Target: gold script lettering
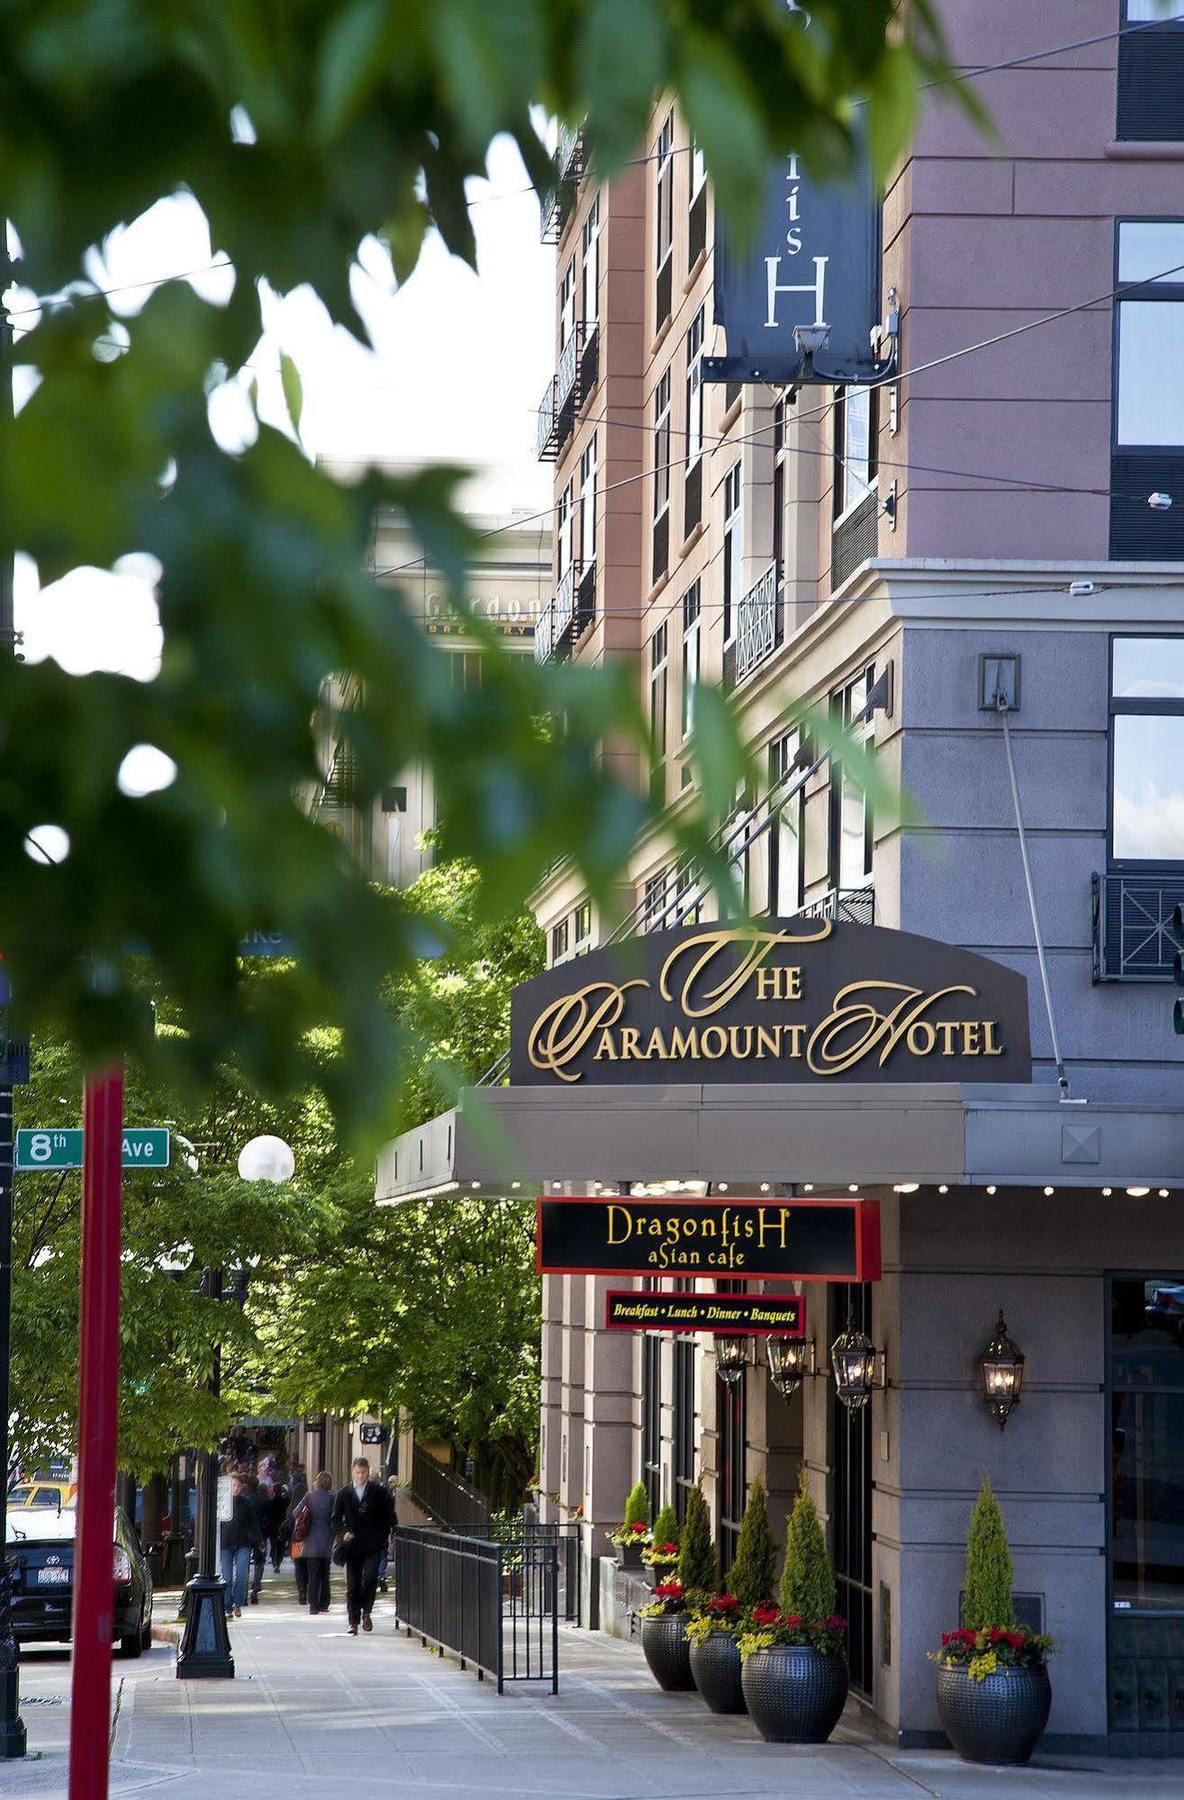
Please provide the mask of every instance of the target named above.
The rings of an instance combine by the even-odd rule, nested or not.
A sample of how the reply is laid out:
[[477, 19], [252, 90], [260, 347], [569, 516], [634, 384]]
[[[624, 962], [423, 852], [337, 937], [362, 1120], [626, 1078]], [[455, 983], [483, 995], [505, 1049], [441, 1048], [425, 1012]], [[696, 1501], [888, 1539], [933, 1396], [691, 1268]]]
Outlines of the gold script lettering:
[[[966, 984], [955, 985], [926, 994], [923, 990], [890, 982], [867, 980], [849, 984], [836, 995], [833, 1011], [812, 1031], [807, 1048], [807, 1065], [816, 1075], [827, 1076], [843, 1073], [879, 1050], [878, 1061], [882, 1067], [895, 1047], [939, 1000], [956, 993], [976, 997], [976, 990]], [[882, 1012], [871, 995], [899, 995], [897, 1001]], [[927, 1049], [932, 1050], [936, 1037], [927, 1041]]]
[[537, 1016], [530, 1030], [527, 1049], [530, 1062], [534, 1067], [549, 1071], [565, 1081], [575, 1083], [580, 1077], [579, 1071], [569, 1072], [567, 1067], [581, 1052], [597, 1032], [616, 1025], [624, 1010], [626, 993], [634, 988], [649, 986], [645, 980], [637, 979], [619, 985], [608, 982], [594, 982], [573, 994], [561, 995]]
[[[659, 977], [659, 992], [668, 1002], [674, 999], [674, 966], [690, 953], [690, 967], [682, 973], [678, 999], [684, 1016], [692, 1018], [708, 1017], [721, 1009], [739, 993], [777, 947], [819, 941], [829, 937], [832, 928], [831, 921], [825, 920], [811, 933], [762, 932], [744, 926], [698, 934], [683, 941], [667, 957]], [[714, 986], [699, 994], [695, 989], [727, 947], [733, 944], [745, 945], [745, 950], [735, 968], [721, 976]]]

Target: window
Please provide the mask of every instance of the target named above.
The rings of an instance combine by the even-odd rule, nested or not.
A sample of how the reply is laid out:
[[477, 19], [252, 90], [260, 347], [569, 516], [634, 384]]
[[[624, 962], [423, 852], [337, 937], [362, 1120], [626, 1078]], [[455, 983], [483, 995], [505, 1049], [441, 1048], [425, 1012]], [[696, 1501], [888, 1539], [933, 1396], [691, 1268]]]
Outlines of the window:
[[674, 160], [673, 156], [674, 116], [671, 110], [659, 134], [656, 149], [656, 252], [655, 265], [657, 276], [655, 326], [659, 328], [670, 315], [672, 292], [673, 191]]
[[[804, 897], [804, 787], [800, 787], [783, 801], [771, 830], [768, 910], [773, 917], [790, 917], [802, 906]], [[801, 777], [801, 768], [795, 768], [802, 743], [801, 734], [795, 731], [772, 742], [769, 752], [769, 778], [771, 787], [783, 782], [782, 792], [790, 790]]]
[[576, 283], [576, 269], [574, 256], [569, 262], [563, 274], [560, 289], [559, 333], [559, 348], [561, 353], [573, 334], [575, 325]]
[[650, 731], [655, 759], [661, 761], [666, 754], [667, 740], [667, 626], [665, 622], [654, 631], [650, 641]]
[[673, 1345], [673, 1442], [672, 1449], [673, 1499], [679, 1523], [684, 1521], [689, 1490], [695, 1483], [695, 1346], [692, 1340], [679, 1337]]
[[576, 909], [574, 915], [574, 932], [575, 948], [577, 952], [589, 945], [592, 933], [592, 904], [590, 900], [584, 900]]
[[655, 583], [666, 571], [668, 564], [669, 538], [671, 393], [671, 375], [668, 367], [656, 386], [653, 399], [653, 452], [654, 474], [653, 537], [652, 579]]
[[561, 491], [557, 505], [556, 537], [557, 575], [560, 583], [572, 564], [572, 531], [573, 527], [572, 508], [572, 485], [570, 481]]
[[1178, 0], [1125, 0], [1122, 23], [1132, 29], [1122, 31], [1118, 41], [1116, 137], [1122, 141], [1172, 141], [1184, 138], [1184, 5]]
[[684, 490], [684, 539], [699, 524], [702, 505], [702, 464], [704, 409], [702, 367], [705, 337], [705, 310], [701, 307], [689, 330], [686, 341], [686, 375], [685, 380], [686, 422]]
[[[864, 886], [872, 876], [873, 826], [871, 806], [862, 787], [849, 771], [832, 762], [830, 800], [830, 883], [841, 890]], [[832, 697], [832, 710], [839, 724], [850, 731], [856, 742], [868, 749], [872, 747], [874, 731], [871, 721], [859, 718], [871, 688], [874, 670], [870, 664], [861, 674]]]
[[1184, 552], [1184, 506], [1155, 511], [1146, 504], [1150, 493], [1164, 492], [1179, 500], [1184, 482], [1184, 220], [1121, 220], [1117, 226], [1117, 284], [1143, 283], [1122, 293], [1115, 301], [1115, 398], [1111, 458], [1110, 555], [1114, 558], [1178, 559]]
[[597, 442], [595, 432], [581, 454], [579, 469], [579, 492], [578, 501], [580, 528], [580, 559], [585, 566], [595, 560], [596, 550], [596, 491], [597, 469]]
[[482, 672], [481, 667], [481, 658], [478, 652], [450, 652], [448, 654], [450, 679], [452, 687], [471, 692], [477, 690], [481, 685]]
[[697, 885], [693, 880], [690, 868], [684, 867], [679, 870], [675, 882], [675, 904], [673, 924], [684, 926], [699, 924], [701, 917], [701, 902], [693, 897], [693, 892], [697, 892]]
[[645, 880], [642, 925], [644, 932], [665, 929], [670, 922], [665, 916], [665, 908], [667, 897], [669, 870], [663, 870]]
[[873, 444], [873, 397], [870, 388], [853, 385], [844, 391], [835, 407], [835, 500], [836, 517], [843, 517], [869, 495], [874, 467]]
[[569, 921], [565, 918], [554, 925], [551, 930], [551, 961], [553, 965], [558, 963], [565, 959], [568, 953], [569, 943]]
[[695, 691], [699, 681], [700, 665], [700, 633], [701, 621], [700, 584], [697, 580], [683, 597], [683, 619], [681, 678], [681, 730], [683, 739], [689, 736], [694, 724]]
[[660, 1333], [646, 1333], [642, 1340], [642, 1415], [643, 1433], [642, 1456], [642, 1476], [646, 1489], [651, 1521], [655, 1516], [661, 1504], [661, 1477], [660, 1462], [661, 1440], [661, 1388], [662, 1342]]
[[725, 476], [724, 487], [723, 609], [723, 636], [726, 644], [733, 636], [736, 609], [741, 597], [741, 563], [740, 464], [738, 463]]
[[1184, 861], [1184, 638], [1138, 637], [1114, 638], [1112, 646], [1111, 719], [1111, 856], [1116, 863]]
[[773, 517], [773, 558], [777, 573], [777, 586], [781, 586], [784, 563], [785, 537], [786, 415], [786, 401], [782, 398], [775, 403], [773, 411], [773, 449], [774, 457], [772, 503]]
[[706, 215], [707, 207], [705, 158], [699, 145], [693, 141], [690, 148], [690, 187], [688, 229], [688, 267], [693, 268], [706, 246]]
[[599, 279], [599, 195], [593, 200], [583, 226], [582, 235], [582, 315], [586, 337], [596, 327], [598, 315]]

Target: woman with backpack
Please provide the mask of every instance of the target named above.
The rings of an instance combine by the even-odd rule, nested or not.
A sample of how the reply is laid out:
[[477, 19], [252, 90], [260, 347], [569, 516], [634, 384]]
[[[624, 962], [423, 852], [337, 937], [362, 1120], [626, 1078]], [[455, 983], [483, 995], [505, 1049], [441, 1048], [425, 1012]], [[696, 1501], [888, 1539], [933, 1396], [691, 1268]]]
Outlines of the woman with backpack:
[[332, 1518], [334, 1503], [334, 1480], [326, 1470], [316, 1476], [315, 1482], [293, 1514], [292, 1525], [292, 1554], [305, 1571], [309, 1615], [313, 1616], [328, 1611], [330, 1604], [330, 1582], [329, 1573], [333, 1542]]

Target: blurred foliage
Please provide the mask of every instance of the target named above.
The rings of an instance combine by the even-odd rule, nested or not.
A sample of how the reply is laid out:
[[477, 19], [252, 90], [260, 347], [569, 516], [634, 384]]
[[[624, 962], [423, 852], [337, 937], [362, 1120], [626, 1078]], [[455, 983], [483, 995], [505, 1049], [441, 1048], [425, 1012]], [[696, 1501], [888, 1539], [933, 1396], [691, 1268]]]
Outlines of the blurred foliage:
[[[127, 1050], [192, 1096], [230, 1054], [253, 1086], [296, 1094], [318, 1079], [352, 1145], [372, 1144], [393, 1123], [399, 1076], [417, 1066], [386, 984], [414, 967], [419, 921], [396, 902], [369, 889], [304, 808], [320, 784], [315, 713], [329, 674], [358, 676], [361, 698], [345, 722], [361, 802], [404, 767], [431, 768], [448, 851], [481, 867], [486, 916], [509, 916], [556, 857], [573, 856], [594, 896], [611, 905], [613, 881], [651, 805], [614, 775], [597, 746], [645, 730], [627, 672], [525, 664], [488, 641], [482, 688], [458, 692], [397, 589], [380, 587], [365, 569], [375, 507], [399, 508], [462, 608], [471, 541], [453, 506], [454, 477], [439, 471], [339, 485], [282, 435], [265, 428], [241, 455], [221, 452], [209, 433], [207, 395], [249, 359], [260, 337], [260, 283], [281, 294], [308, 282], [344, 326], [363, 337], [349, 284], [361, 240], [379, 235], [404, 279], [433, 226], [457, 255], [473, 257], [464, 179], [482, 172], [492, 135], [511, 132], [540, 186], [552, 176], [531, 108], [580, 121], [603, 174], [637, 151], [656, 95], [672, 93], [705, 152], [723, 210], [738, 235], [751, 225], [767, 157], [792, 145], [813, 169], [841, 169], [852, 157], [852, 95], [866, 95], [881, 168], [905, 141], [918, 74], [940, 73], [943, 58], [928, 0], [811, 0], [808, 17], [775, 0], [290, 0], [282, 7], [210, 0], [12, 0], [0, 14], [0, 138], [5, 208], [21, 239], [21, 283], [69, 302], [46, 306], [18, 352], [43, 378], [15, 421], [0, 419], [0, 558], [27, 551], [45, 583], [80, 565], [106, 569], [131, 552], [156, 558], [165, 647], [159, 678], [69, 677], [54, 665], [0, 665], [0, 938], [28, 1028], [61, 1030], [89, 1059]], [[88, 251], [166, 194], [193, 193], [238, 273], [229, 305], [206, 304], [185, 285], [167, 285], [125, 320], [82, 279]], [[747, 768], [720, 710], [704, 706], [699, 762], [731, 794]], [[140, 743], [167, 751], [179, 773], [167, 790], [131, 799], [116, 784], [123, 756]], [[298, 957], [265, 985], [246, 981], [235, 946], [251, 930], [286, 932]], [[185, 1015], [185, 1033], [151, 1036], [130, 951], [142, 953]], [[26, 854], [27, 833], [47, 821], [69, 832], [70, 854], [55, 866]], [[702, 815], [677, 824], [679, 844], [722, 880]], [[300, 379], [284, 367], [285, 400], [299, 421]], [[334, 1033], [341, 1053], [318, 1062], [320, 1029]], [[547, 715], [564, 717], [562, 735], [537, 729]]]
[[[532, 1469], [538, 1419], [539, 1283], [534, 1271], [533, 1201], [502, 1205], [451, 1199], [418, 1206], [375, 1207], [373, 1169], [342, 1148], [322, 1089], [313, 1085], [277, 1106], [261, 1099], [231, 1063], [222, 1063], [190, 1110], [170, 1111], [170, 1097], [135, 1059], [125, 1074], [125, 1115], [130, 1125], [168, 1124], [174, 1133], [169, 1169], [125, 1172], [121, 1338], [120, 1466], [144, 1477], [167, 1466], [175, 1451], [216, 1442], [237, 1417], [403, 1405], [419, 1430], [472, 1450], [489, 1491], [518, 1500]], [[485, 924], [480, 917], [480, 882], [470, 864], [431, 868], [401, 899], [427, 954], [387, 987], [381, 1002], [400, 1016], [408, 1045], [403, 1101], [407, 1124], [429, 1118], [494, 1059], [506, 1040], [511, 988], [543, 967], [543, 934], [526, 914]], [[25, 1468], [73, 1446], [77, 1405], [80, 1172], [17, 1174], [15, 1191], [12, 1353], [12, 1460]], [[81, 1123], [81, 1069], [77, 1052], [46, 1035], [34, 1040], [31, 1085], [17, 1090], [17, 1124], [53, 1129]], [[260, 1132], [282, 1136], [295, 1151], [296, 1177], [280, 1186], [240, 1181], [235, 1168], [241, 1147]], [[206, 1265], [250, 1272], [246, 1310], [199, 1296], [200, 1271]], [[246, 974], [245, 991], [258, 1005], [284, 971], [259, 963]], [[313, 1032], [310, 1053], [323, 1072], [339, 1054], [333, 1032]], [[222, 1342], [222, 1397], [216, 1401], [204, 1391], [214, 1341]], [[158, 995], [159, 1029], [164, 1036], [184, 1033], [184, 1015]]]

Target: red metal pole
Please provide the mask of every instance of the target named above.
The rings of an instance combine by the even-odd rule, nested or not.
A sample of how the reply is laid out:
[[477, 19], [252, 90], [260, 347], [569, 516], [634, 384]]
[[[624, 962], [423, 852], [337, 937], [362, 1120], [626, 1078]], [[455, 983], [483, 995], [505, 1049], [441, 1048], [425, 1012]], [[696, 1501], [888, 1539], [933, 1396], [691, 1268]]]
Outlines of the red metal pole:
[[117, 1431], [123, 1108], [123, 1075], [117, 1066], [84, 1081], [84, 1149], [81, 1269], [79, 1419], [79, 1478], [74, 1578], [71, 1724], [70, 1729], [69, 1800], [107, 1800], [108, 1785], [114, 1594], [113, 1566]]

